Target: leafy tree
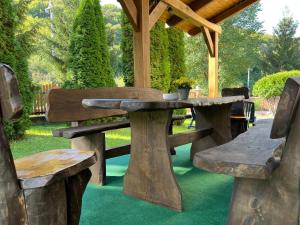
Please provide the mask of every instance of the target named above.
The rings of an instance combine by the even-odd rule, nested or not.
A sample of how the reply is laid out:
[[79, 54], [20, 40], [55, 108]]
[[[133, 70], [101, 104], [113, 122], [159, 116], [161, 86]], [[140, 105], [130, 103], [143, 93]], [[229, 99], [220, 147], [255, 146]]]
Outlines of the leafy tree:
[[[225, 21], [222, 25], [223, 32], [220, 36], [219, 49], [219, 74], [220, 88], [227, 87], [242, 86], [246, 81], [246, 74], [249, 67], [253, 68], [258, 64], [259, 48], [261, 42], [261, 38], [259, 34], [262, 25], [258, 18], [258, 13], [261, 9], [260, 3], [256, 3], [241, 13]], [[188, 38], [186, 39], [187, 51], [188, 75], [196, 79], [198, 83], [205, 93], [207, 92], [208, 62], [207, 58], [208, 52], [203, 39], [202, 34], [201, 36]]]
[[98, 0], [82, 0], [75, 20], [71, 37], [71, 43], [69, 51], [69, 68], [72, 80], [67, 85], [77, 88], [100, 87], [109, 86], [113, 86], [113, 80], [110, 68], [109, 58], [107, 54], [106, 38], [101, 10]]
[[79, 6], [79, 0], [58, 0], [52, 1], [52, 7], [50, 4], [48, 7], [48, 0], [42, 0], [30, 11], [34, 14], [37, 14], [38, 12], [45, 11], [46, 7], [48, 13], [45, 18], [44, 14], [39, 13], [40, 21], [44, 24], [43, 29], [39, 33], [40, 36], [36, 55], [47, 58], [48, 64], [44, 64], [47, 66], [48, 72], [55, 71], [56, 77], [58, 83], [63, 83], [67, 80], [68, 62], [68, 52], [70, 44], [71, 35], [72, 31], [72, 25], [74, 22], [77, 10]]
[[297, 30], [298, 24], [291, 16], [285, 13], [283, 17], [278, 24], [274, 29], [273, 35], [273, 39], [266, 41], [262, 48], [261, 53], [261, 58], [262, 68], [265, 72], [270, 73], [287, 70], [300, 69], [300, 50], [299, 43], [295, 36]]
[[168, 28], [169, 48], [170, 66], [171, 84], [170, 91], [175, 91], [176, 89], [175, 84], [174, 86], [174, 81], [181, 77], [186, 75], [185, 54], [184, 33], [178, 29], [176, 28]]

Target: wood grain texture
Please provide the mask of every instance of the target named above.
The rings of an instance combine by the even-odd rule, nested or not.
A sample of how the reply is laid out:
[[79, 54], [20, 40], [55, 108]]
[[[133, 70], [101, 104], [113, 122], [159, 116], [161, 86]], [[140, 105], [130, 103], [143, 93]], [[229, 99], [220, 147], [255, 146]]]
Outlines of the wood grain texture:
[[281, 96], [278, 106], [273, 125], [271, 135], [272, 138], [278, 138], [286, 136], [291, 126], [291, 122], [295, 113], [299, 99], [300, 87], [300, 78], [298, 77], [292, 77], [294, 78], [289, 78], [286, 82], [286, 84]]
[[198, 130], [187, 132], [180, 133], [171, 135], [169, 135], [169, 143], [171, 148], [190, 143], [194, 141], [198, 140], [212, 134], [213, 130], [214, 129], [205, 129], [201, 130]]
[[187, 5], [183, 2], [180, 0], [161, 0], [170, 6], [175, 14], [179, 17], [192, 24], [195, 26], [200, 27], [204, 26], [208, 28], [210, 30], [219, 33], [221, 33], [221, 28], [220, 26], [213, 23], [200, 16]]
[[[25, 202], [22, 190], [18, 183], [13, 160], [10, 149], [9, 144], [5, 135], [2, 123], [0, 125], [0, 224], [7, 225], [17, 225], [15, 224], [29, 225], [27, 219], [27, 215], [25, 209]], [[1, 122], [1, 117], [0, 121]]]
[[138, 14], [136, 6], [134, 2], [134, 0], [118, 0], [122, 7], [127, 17], [131, 23], [134, 30], [138, 30], [139, 29], [138, 24]]
[[133, 36], [134, 61], [134, 86], [140, 88], [147, 88], [151, 87], [150, 70], [150, 34], [149, 23], [150, 17], [149, 13], [150, 9], [149, 4], [149, 0], [135, 0], [136, 5], [138, 14], [138, 31], [134, 31]]
[[0, 107], [2, 114], [3, 119], [7, 120], [12, 119], [17, 119], [21, 116], [22, 112], [22, 106], [21, 99], [18, 88], [17, 80], [15, 75], [11, 68], [8, 66], [0, 63]]
[[151, 30], [163, 13], [168, 9], [168, 5], [163, 2], [160, 1], [154, 8], [150, 14], [149, 23], [149, 29]]
[[269, 136], [272, 124], [272, 119], [267, 123], [259, 124], [240, 135], [235, 139], [230, 142], [220, 146], [197, 153], [194, 157], [193, 161], [195, 166], [212, 172], [221, 173], [237, 177], [241, 177], [261, 179], [265, 179], [271, 176], [272, 172], [278, 167], [278, 159], [274, 158], [274, 153], [283, 148], [284, 144], [284, 139], [277, 139], [273, 140]]
[[131, 158], [129, 164], [129, 166], [124, 178], [124, 193], [135, 197], [180, 211], [182, 210], [182, 198], [180, 188], [176, 180], [173, 170], [170, 157], [168, 138], [168, 131], [171, 118], [171, 110], [162, 110], [164, 111], [138, 112], [129, 113], [131, 124], [132, 133], [131, 144]]
[[219, 34], [215, 32], [211, 32], [210, 35], [213, 46], [213, 54], [208, 54], [208, 78], [209, 94], [208, 92], [209, 97], [210, 97], [214, 98], [219, 96], [219, 80], [218, 73], [219, 65], [218, 67], [219, 57]]
[[75, 90], [54, 89], [49, 92], [47, 96], [47, 103], [48, 105], [46, 115], [48, 122], [65, 122], [84, 121], [90, 119], [94, 119], [117, 115], [124, 115], [126, 112], [119, 110], [103, 110], [87, 109], [82, 106], [82, 100], [85, 99], [103, 98], [116, 99], [124, 98], [135, 99], [162, 99], [162, 92], [158, 90], [148, 88], [99, 88], [95, 89]]
[[81, 210], [82, 204], [82, 199], [84, 192], [91, 177], [91, 173], [89, 169], [86, 169], [74, 176], [70, 177], [66, 180], [67, 200], [67, 209], [68, 221], [68, 225], [78, 225], [80, 221]]
[[95, 152], [89, 151], [85, 151], [70, 149], [65, 150], [55, 150], [43, 152], [16, 160], [15, 162], [18, 178], [21, 184], [22, 188], [26, 189], [29, 188], [36, 188], [46, 186], [54, 182], [54, 181], [61, 180], [69, 176], [72, 176], [78, 173], [84, 169], [89, 167], [93, 165], [96, 161]]
[[97, 184], [101, 185], [105, 185], [106, 181], [106, 162], [104, 157], [106, 145], [105, 144], [105, 134], [103, 133], [93, 133], [95, 134], [91, 134], [80, 137], [74, 138], [71, 141], [71, 148], [81, 150], [95, 152], [96, 154], [97, 159], [96, 163], [92, 166], [91, 165], [90, 169], [92, 173], [91, 182]]
[[209, 136], [199, 140], [193, 141], [191, 149], [190, 159], [193, 160], [195, 154], [206, 149], [219, 145], [224, 144], [232, 140], [230, 112], [231, 112], [231, 103], [225, 103], [227, 104], [213, 105], [206, 107], [195, 107], [195, 113], [196, 129], [206, 129], [213, 128], [213, 133]]
[[30, 225], [68, 225], [67, 216], [67, 201], [65, 181], [64, 180], [60, 180], [46, 187], [30, 189], [25, 189], [24, 194], [26, 201], [26, 206], [29, 224]]

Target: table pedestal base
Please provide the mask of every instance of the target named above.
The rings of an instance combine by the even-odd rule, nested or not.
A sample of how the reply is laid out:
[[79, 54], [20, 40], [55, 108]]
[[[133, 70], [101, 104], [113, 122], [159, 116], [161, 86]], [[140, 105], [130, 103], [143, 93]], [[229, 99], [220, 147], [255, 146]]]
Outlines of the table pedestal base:
[[182, 198], [181, 191], [174, 174], [169, 150], [168, 131], [172, 114], [172, 110], [160, 110], [158, 111], [134, 112], [129, 113], [131, 124], [132, 139], [131, 140], [131, 157], [128, 169], [124, 178], [124, 193], [141, 199], [173, 209], [177, 211], [182, 211]]

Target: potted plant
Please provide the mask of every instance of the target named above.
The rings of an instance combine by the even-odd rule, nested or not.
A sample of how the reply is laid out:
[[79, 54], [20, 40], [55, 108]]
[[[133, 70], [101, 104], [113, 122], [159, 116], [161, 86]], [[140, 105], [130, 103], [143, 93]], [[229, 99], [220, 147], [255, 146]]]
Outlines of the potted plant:
[[188, 99], [189, 94], [190, 90], [195, 83], [195, 81], [186, 76], [183, 76], [178, 79], [174, 81], [174, 85], [177, 87], [177, 91], [179, 96], [179, 100], [184, 100]]

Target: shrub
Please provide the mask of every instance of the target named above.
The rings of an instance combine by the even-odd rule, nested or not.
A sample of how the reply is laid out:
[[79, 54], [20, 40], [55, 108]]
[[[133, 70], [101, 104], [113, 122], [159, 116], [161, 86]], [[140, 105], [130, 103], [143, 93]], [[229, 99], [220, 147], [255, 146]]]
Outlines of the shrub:
[[184, 32], [174, 27], [172, 27], [168, 29], [169, 47], [170, 67], [171, 84], [170, 88], [170, 92], [172, 92], [176, 91], [176, 86], [173, 82], [178, 79], [185, 74], [186, 74], [185, 53], [184, 38]]
[[262, 78], [256, 82], [253, 88], [253, 94], [256, 96], [267, 98], [267, 99], [273, 97], [280, 96], [283, 90], [285, 83], [288, 78], [288, 77], [295, 76], [300, 76], [300, 71], [298, 70], [295, 70], [291, 71], [286, 71], [268, 75]]
[[275, 114], [277, 106], [278, 100], [278, 96], [280, 96], [284, 88], [286, 80], [289, 78], [287, 77], [296, 76], [300, 76], [300, 71], [298, 70], [295, 70], [291, 71], [286, 71], [268, 75], [262, 78], [256, 82], [253, 88], [253, 94], [256, 96], [263, 97], [267, 99], [269, 111]]

